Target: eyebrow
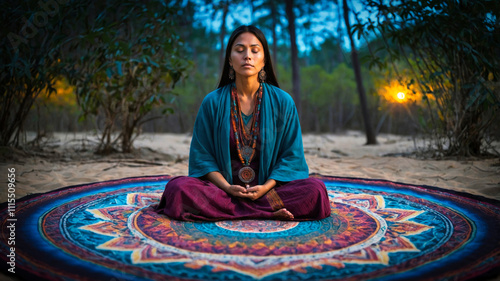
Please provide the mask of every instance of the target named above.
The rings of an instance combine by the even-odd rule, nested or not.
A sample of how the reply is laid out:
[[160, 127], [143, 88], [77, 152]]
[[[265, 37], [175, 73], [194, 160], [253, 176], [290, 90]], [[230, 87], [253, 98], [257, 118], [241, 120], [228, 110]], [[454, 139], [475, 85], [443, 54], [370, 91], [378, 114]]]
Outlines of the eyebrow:
[[[240, 43], [236, 43], [234, 46], [234, 47], [241, 46], [245, 47], [246, 46]], [[260, 47], [260, 45], [258, 44], [253, 44], [249, 46], [251, 47], [255, 47], [256, 46]]]

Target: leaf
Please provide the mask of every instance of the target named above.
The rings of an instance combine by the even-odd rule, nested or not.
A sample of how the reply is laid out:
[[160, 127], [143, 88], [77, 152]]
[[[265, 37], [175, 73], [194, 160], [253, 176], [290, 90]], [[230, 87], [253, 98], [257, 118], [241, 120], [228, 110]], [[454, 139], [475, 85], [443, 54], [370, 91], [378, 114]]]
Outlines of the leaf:
[[173, 114], [175, 112], [173, 108], [166, 108], [162, 110], [162, 114], [166, 115], [169, 114]]
[[86, 120], [86, 116], [83, 114], [81, 114], [78, 118], [78, 122], [82, 123], [83, 122]]
[[116, 61], [117, 71], [118, 69], [118, 74], [119, 76], [123, 76], [122, 69], [122, 62], [118, 61]]

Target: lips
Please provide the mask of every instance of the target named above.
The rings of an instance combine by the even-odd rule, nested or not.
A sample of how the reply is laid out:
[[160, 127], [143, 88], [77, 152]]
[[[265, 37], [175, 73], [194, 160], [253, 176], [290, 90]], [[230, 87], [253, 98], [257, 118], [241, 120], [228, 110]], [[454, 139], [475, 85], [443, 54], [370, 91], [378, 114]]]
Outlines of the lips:
[[242, 67], [255, 67], [253, 65], [249, 64], [246, 64], [242, 65]]

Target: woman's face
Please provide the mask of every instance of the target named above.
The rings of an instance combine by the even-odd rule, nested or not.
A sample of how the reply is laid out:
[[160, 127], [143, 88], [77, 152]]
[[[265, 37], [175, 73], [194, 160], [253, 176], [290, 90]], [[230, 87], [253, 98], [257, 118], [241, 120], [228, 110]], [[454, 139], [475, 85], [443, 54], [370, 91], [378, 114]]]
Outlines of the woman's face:
[[255, 76], [257, 80], [258, 72], [263, 68], [265, 64], [264, 59], [264, 50], [261, 42], [257, 38], [256, 36], [249, 32], [246, 32], [239, 35], [234, 42], [231, 51], [231, 55], [229, 61], [229, 63], [234, 69], [236, 76], [245, 77], [251, 77]]

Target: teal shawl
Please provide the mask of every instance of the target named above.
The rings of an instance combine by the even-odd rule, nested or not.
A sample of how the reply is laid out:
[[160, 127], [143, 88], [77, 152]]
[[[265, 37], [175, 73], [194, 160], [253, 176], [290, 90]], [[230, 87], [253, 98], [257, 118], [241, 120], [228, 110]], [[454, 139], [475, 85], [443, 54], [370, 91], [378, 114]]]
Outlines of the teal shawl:
[[[261, 107], [261, 122], [260, 126], [261, 142], [261, 149], [258, 184], [263, 184], [269, 179], [286, 182], [298, 179], [308, 178], [308, 167], [305, 160], [299, 119], [294, 102], [290, 95], [277, 87], [263, 83], [263, 93]], [[220, 88], [208, 94], [204, 99], [201, 105], [195, 122], [190, 149], [189, 162], [189, 177], [201, 177], [210, 172], [219, 171], [231, 185], [232, 179], [229, 140], [230, 142], [230, 93], [232, 84]]]

